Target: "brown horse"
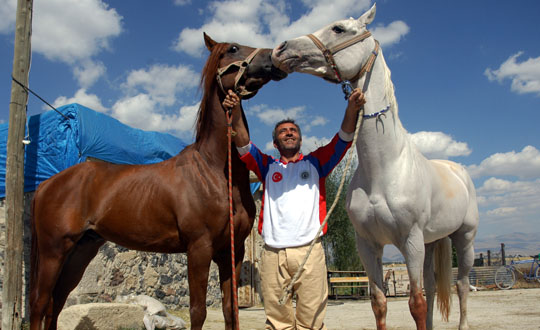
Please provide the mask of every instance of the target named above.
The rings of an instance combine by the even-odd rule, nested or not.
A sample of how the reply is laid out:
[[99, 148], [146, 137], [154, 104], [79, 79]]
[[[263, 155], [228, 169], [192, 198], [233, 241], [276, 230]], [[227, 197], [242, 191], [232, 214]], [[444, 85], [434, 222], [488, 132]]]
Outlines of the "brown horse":
[[[203, 92], [196, 128], [196, 141], [171, 159], [153, 165], [120, 165], [101, 162], [86, 162], [71, 167], [42, 183], [34, 195], [33, 206], [31, 269], [30, 330], [56, 329], [58, 317], [70, 292], [77, 286], [86, 268], [105, 241], [110, 241], [130, 249], [164, 253], [187, 252], [190, 305], [191, 329], [201, 329], [206, 317], [206, 291], [211, 260], [217, 262], [223, 299], [222, 303], [226, 329], [233, 329], [232, 301], [231, 256], [227, 184], [228, 180], [226, 116], [222, 104], [225, 95], [223, 90], [236, 89], [246, 98], [252, 97], [261, 87], [272, 79], [279, 80], [287, 75], [271, 66], [270, 49], [255, 49], [233, 43], [217, 43], [205, 34], [205, 44], [211, 53], [202, 72], [201, 85]], [[236, 270], [238, 279], [244, 252], [244, 241], [252, 227], [256, 210], [249, 186], [249, 172], [238, 158], [233, 145], [232, 168]]]

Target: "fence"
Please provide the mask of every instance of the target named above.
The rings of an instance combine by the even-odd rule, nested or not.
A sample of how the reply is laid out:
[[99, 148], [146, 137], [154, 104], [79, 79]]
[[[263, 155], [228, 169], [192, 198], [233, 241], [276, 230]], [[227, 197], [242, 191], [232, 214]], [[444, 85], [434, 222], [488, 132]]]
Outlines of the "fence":
[[[389, 267], [384, 267], [385, 274], [389, 270], [393, 271], [392, 275], [389, 279], [387, 296], [405, 296], [409, 295], [409, 280], [405, 265], [393, 265]], [[497, 289], [495, 282], [495, 272], [501, 265], [501, 260], [499, 259], [495, 266], [492, 262], [492, 266], [478, 266], [472, 268], [469, 274], [469, 280], [471, 285], [480, 289]], [[518, 275], [515, 283], [514, 288], [536, 288], [540, 287], [540, 283], [537, 281], [526, 281], [522, 276]], [[456, 283], [458, 268], [452, 268], [453, 284]], [[519, 268], [523, 271], [527, 272], [531, 264], [524, 264]], [[507, 264], [509, 264], [511, 259], [507, 258]]]

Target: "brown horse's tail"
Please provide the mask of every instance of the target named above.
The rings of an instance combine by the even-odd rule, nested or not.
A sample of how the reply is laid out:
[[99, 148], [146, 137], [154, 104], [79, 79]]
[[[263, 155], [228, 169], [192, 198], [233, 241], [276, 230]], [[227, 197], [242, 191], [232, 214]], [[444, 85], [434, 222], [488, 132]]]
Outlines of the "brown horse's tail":
[[452, 252], [450, 238], [446, 237], [436, 243], [434, 254], [435, 256], [435, 270], [437, 293], [437, 305], [444, 321], [448, 321], [449, 313], [450, 315], [451, 299], [452, 266]]

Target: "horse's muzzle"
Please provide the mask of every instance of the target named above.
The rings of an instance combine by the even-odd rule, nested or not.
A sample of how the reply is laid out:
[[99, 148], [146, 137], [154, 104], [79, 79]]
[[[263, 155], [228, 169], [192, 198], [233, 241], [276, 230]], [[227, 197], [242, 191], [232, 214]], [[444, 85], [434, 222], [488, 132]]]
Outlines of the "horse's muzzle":
[[272, 80], [277, 81], [281, 80], [287, 77], [288, 75], [288, 74], [277, 67], [273, 65], [272, 64], [271, 70], [271, 74]]

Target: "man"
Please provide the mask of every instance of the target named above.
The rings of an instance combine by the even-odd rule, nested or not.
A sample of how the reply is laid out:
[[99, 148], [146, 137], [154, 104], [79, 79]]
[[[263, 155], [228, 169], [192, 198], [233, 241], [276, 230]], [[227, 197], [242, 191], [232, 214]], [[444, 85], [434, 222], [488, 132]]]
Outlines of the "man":
[[[233, 128], [236, 132], [234, 140], [241, 158], [249, 169], [255, 173], [264, 185], [263, 208], [258, 226], [259, 231], [265, 243], [260, 270], [262, 293], [267, 320], [265, 329], [325, 329], [324, 320], [328, 293], [325, 258], [320, 238], [319, 237], [293, 289], [296, 299], [296, 314], [290, 297], [284, 305], [280, 305], [278, 301], [300, 266], [326, 214], [325, 187], [325, 179], [344, 156], [351, 144], [359, 110], [365, 103], [364, 94], [358, 88], [350, 95], [340, 131], [334, 137], [330, 143], [305, 156], [300, 151], [302, 140], [300, 128], [293, 120], [287, 119], [277, 123], [273, 132], [274, 147], [280, 152], [280, 158], [276, 159], [263, 153], [251, 142], [241, 115], [240, 101], [237, 95], [230, 90], [223, 103], [225, 109], [233, 108]], [[327, 231], [325, 227], [321, 236]]]

